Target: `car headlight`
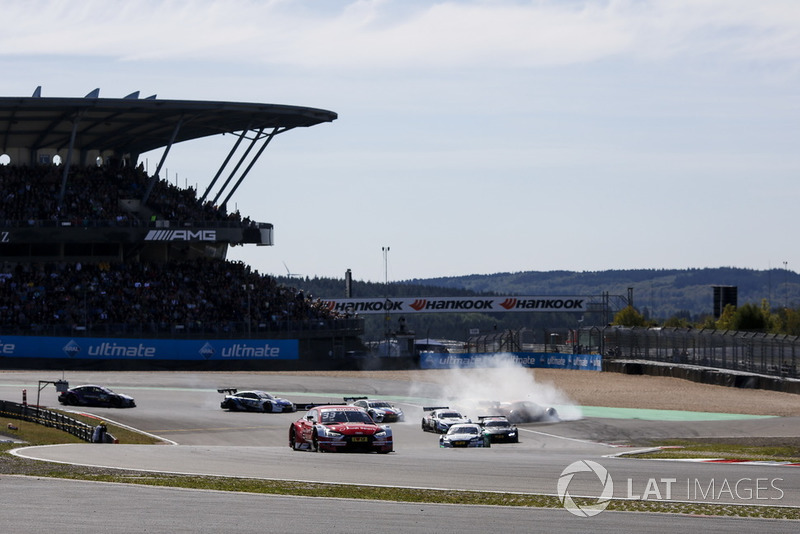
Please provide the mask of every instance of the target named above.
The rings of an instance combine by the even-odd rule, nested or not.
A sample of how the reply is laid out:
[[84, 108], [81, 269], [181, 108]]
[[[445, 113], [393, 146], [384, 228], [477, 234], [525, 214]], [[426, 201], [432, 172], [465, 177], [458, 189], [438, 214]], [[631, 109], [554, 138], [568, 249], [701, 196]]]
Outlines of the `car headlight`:
[[374, 437], [379, 438], [384, 438], [388, 435], [387, 434], [385, 430], [381, 430], [381, 431], [375, 433], [374, 436]]
[[325, 428], [324, 431], [324, 435], [328, 437], [342, 437], [343, 435], [342, 433], [338, 432]]

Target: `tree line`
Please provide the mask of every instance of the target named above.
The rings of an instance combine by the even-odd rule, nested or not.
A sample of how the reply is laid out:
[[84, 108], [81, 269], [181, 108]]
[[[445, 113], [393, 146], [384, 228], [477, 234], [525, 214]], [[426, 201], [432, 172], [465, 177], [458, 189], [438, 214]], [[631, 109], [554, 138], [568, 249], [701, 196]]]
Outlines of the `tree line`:
[[740, 306], [726, 305], [718, 319], [708, 315], [698, 322], [692, 322], [685, 317], [673, 316], [661, 322], [648, 319], [633, 306], [627, 306], [615, 314], [612, 324], [620, 326], [635, 327], [655, 327], [659, 326], [681, 328], [715, 329], [765, 333], [783, 335], [800, 336], [800, 309], [794, 309], [786, 307], [771, 308], [769, 302], [765, 299], [758, 305], [751, 303], [746, 303]]

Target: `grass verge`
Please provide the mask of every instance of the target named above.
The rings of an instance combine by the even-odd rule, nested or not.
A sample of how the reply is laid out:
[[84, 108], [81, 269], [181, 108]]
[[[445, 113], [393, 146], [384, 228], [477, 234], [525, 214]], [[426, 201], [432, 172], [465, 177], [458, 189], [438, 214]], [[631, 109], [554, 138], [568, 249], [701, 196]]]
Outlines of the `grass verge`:
[[668, 447], [655, 451], [638, 454], [635, 457], [654, 459], [717, 458], [729, 460], [787, 462], [800, 463], [800, 440], [794, 438], [778, 439], [747, 439], [751, 443], [743, 444], [737, 439], [712, 439], [695, 440], [687, 439], [666, 440], [648, 444], [648, 446]]

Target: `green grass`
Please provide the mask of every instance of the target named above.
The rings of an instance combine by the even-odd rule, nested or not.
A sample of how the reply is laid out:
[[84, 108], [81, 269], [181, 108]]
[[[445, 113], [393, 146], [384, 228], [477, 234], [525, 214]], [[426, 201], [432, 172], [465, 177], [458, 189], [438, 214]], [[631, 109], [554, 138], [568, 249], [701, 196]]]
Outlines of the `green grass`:
[[[32, 476], [208, 490], [314, 497], [328, 497], [403, 502], [534, 507], [539, 508], [560, 508], [561, 504], [556, 496], [516, 493], [397, 488], [359, 485], [320, 483], [227, 477], [180, 475], [67, 465], [19, 458], [8, 453], [19, 444], [0, 444], [0, 474], [15, 474]], [[800, 508], [772, 506], [732, 505], [618, 499], [610, 501], [607, 509], [616, 511], [669, 513], [714, 516], [749, 517], [800, 520]], [[29, 445], [39, 445], [82, 442], [76, 438], [64, 432], [22, 421], [0, 418], [0, 432], [24, 441]], [[119, 437], [121, 443], [154, 443], [153, 437], [128, 436], [136, 433], [110, 424], [108, 430]], [[770, 457], [785, 457], [786, 452], [781, 446], [775, 451], [768, 447]], [[729, 447], [733, 454], [741, 454], [744, 449], [759, 449], [752, 447]], [[766, 456], [768, 452], [750, 450], [758, 456]], [[593, 504], [589, 501], [574, 499], [578, 504]], [[10, 430], [6, 427], [9, 422], [19, 430]], [[701, 451], [703, 444], [695, 444]]]
[[84, 441], [66, 432], [27, 421], [14, 419], [10, 418], [0, 417], [0, 439], [4, 436], [21, 440], [29, 444], [35, 445], [61, 443], [83, 443]]
[[718, 458], [730, 460], [756, 461], [793, 462], [800, 463], [800, 445], [794, 443], [758, 445], [746, 445], [733, 441], [716, 442], [689, 440], [667, 440], [658, 442], [657, 446], [670, 447], [656, 451], [639, 454], [635, 457], [654, 459], [710, 458]]
[[152, 436], [131, 430], [127, 428], [118, 426], [114, 424], [99, 418], [79, 415], [72, 413], [67, 413], [71, 417], [95, 427], [101, 421], [105, 422], [109, 433], [110, 433], [117, 439], [119, 443], [130, 444], [152, 444], [163, 443], [162, 441]]
[[[4, 435], [25, 441], [26, 443], [34, 445], [64, 443], [83, 443], [84, 441], [66, 432], [27, 421], [0, 417], [0, 439]], [[161, 442], [157, 438], [121, 427], [105, 421], [108, 430], [120, 443], [131, 444], [153, 444]], [[94, 427], [103, 419], [79, 415], [71, 413], [61, 412], [77, 420]], [[10, 430], [9, 425], [19, 428], [17, 430]]]

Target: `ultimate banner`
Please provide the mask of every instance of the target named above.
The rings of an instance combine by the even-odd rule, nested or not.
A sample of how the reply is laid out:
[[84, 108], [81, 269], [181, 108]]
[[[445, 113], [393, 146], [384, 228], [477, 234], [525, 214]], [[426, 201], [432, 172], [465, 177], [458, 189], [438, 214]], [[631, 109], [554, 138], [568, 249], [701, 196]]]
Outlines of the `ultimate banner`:
[[281, 339], [273, 340], [255, 339], [237, 340], [225, 339], [193, 340], [171, 339], [62, 337], [18, 336], [4, 336], [0, 341], [0, 363], [3, 357], [18, 358], [102, 359], [118, 360], [299, 360], [299, 344], [297, 339]]
[[327, 300], [323, 303], [328, 309], [342, 313], [357, 314], [402, 313], [409, 314], [439, 312], [480, 312], [484, 313], [499, 312], [587, 312], [586, 297], [548, 296], [500, 296], [498, 297], [444, 297], [341, 299]]
[[420, 368], [425, 369], [442, 369], [491, 368], [511, 364], [531, 368], [548, 368], [602, 371], [602, 357], [597, 354], [530, 353], [522, 352], [505, 353], [501, 354], [493, 353], [444, 353], [422, 352], [420, 356]]

